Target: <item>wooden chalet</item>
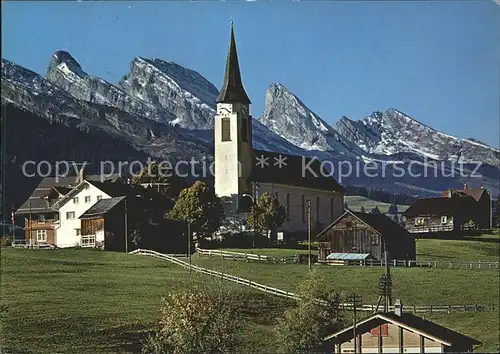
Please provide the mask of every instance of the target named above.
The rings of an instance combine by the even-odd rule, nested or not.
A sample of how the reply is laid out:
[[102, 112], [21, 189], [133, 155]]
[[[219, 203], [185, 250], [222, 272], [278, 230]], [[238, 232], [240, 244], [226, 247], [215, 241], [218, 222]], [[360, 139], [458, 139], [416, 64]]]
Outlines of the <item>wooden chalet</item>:
[[463, 190], [448, 190], [443, 192], [440, 197], [419, 199], [403, 213], [406, 218], [406, 227], [409, 232], [414, 233], [429, 233], [484, 229], [488, 229], [492, 227], [492, 216], [491, 199], [486, 189], [482, 188], [470, 189], [465, 185]]
[[[403, 307], [400, 301], [396, 301], [395, 312], [376, 313], [357, 322], [356, 326], [352, 325], [326, 337], [324, 343], [326, 353], [422, 353], [471, 352], [481, 346], [481, 342], [433, 322], [427, 320], [413, 314], [403, 312]], [[354, 341], [354, 331], [356, 335], [356, 341]]]
[[[56, 230], [59, 225], [59, 212], [51, 207], [73, 189], [82, 179], [91, 180], [101, 180], [101, 175], [93, 175], [85, 176], [82, 169], [77, 176], [57, 177], [44, 177], [29, 197], [15, 212], [15, 217], [19, 216], [24, 217], [25, 240], [26, 244], [32, 244], [36, 245], [41, 244], [56, 244]], [[108, 178], [108, 180], [113, 181], [122, 182], [121, 177], [115, 175]]]
[[[416, 256], [415, 243], [414, 237], [410, 235], [406, 229], [383, 214], [371, 214], [352, 211], [348, 210], [316, 236], [318, 243], [318, 261], [323, 262], [333, 262], [337, 259], [332, 259], [331, 254], [340, 254], [344, 260], [354, 259], [352, 256], [360, 256], [357, 258], [382, 260], [387, 247], [387, 260], [414, 260]], [[351, 257], [344, 255], [349, 253]]]

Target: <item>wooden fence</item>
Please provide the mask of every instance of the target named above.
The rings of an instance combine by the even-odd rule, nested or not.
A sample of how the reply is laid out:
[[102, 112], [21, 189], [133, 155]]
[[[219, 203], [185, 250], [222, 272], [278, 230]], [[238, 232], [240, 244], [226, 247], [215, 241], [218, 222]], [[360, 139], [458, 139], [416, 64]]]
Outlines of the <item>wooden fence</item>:
[[[388, 264], [392, 267], [416, 267], [435, 268], [458, 269], [475, 269], [484, 270], [499, 269], [499, 262], [477, 261], [439, 261], [435, 260], [427, 261], [401, 260], [391, 260]], [[196, 251], [198, 255], [211, 257], [218, 256], [224, 259], [234, 260], [257, 261], [270, 262], [280, 264], [294, 263], [295, 256], [281, 257], [277, 257], [253, 254], [217, 250], [197, 249]], [[370, 259], [368, 260], [357, 260], [341, 261], [342, 263], [335, 261], [322, 261], [321, 264], [331, 264], [347, 266], [374, 267], [385, 267], [384, 260], [378, 260]]]
[[[268, 286], [243, 278], [225, 273], [204, 268], [195, 265], [191, 265], [187, 262], [178, 258], [180, 255], [167, 255], [155, 251], [142, 249], [136, 249], [129, 254], [145, 255], [154, 257], [168, 261], [187, 269], [191, 268], [192, 271], [199, 273], [208, 275], [242, 285], [264, 292], [278, 296], [295, 300], [301, 300], [300, 296], [297, 294]], [[495, 304], [489, 305], [476, 305], [431, 305], [425, 306], [405, 305], [405, 312], [412, 312], [416, 313], [423, 312], [439, 312], [443, 313], [460, 312], [472, 312], [495, 311], [499, 306]], [[376, 305], [361, 305], [356, 308], [357, 311], [365, 311], [374, 312], [376, 309]], [[342, 303], [341, 306], [344, 310], [353, 310], [353, 303]], [[388, 311], [394, 311], [394, 306], [390, 305]]]

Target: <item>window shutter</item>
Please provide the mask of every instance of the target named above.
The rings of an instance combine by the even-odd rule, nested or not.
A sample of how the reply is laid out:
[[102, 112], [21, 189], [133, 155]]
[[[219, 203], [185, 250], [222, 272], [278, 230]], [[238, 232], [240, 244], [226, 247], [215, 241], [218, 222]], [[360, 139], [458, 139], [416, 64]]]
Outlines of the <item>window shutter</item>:
[[248, 142], [248, 119], [246, 118], [242, 118], [241, 122], [242, 126], [241, 130], [242, 134], [242, 141], [244, 142]]
[[388, 336], [388, 324], [386, 323], [387, 324], [383, 324], [379, 327], [381, 327], [381, 335], [384, 336]]
[[221, 123], [222, 135], [222, 139], [220, 139], [224, 142], [225, 141], [230, 141], [230, 119], [228, 118], [222, 118]]

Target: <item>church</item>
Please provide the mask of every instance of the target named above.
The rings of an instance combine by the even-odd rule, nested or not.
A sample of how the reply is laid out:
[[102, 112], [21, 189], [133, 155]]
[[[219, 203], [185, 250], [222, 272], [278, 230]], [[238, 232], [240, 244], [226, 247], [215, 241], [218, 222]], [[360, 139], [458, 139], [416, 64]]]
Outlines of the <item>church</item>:
[[[332, 176], [323, 176], [320, 172], [320, 162], [316, 160], [312, 161], [304, 157], [253, 149], [252, 120], [249, 109], [251, 102], [243, 86], [238, 60], [233, 27], [231, 22], [230, 42], [226, 62], [225, 75], [220, 93], [216, 100], [217, 106], [214, 131], [215, 161], [215, 191], [217, 195], [230, 201], [225, 210], [226, 215], [247, 215], [250, 206], [262, 193], [266, 192], [277, 197], [281, 205], [285, 207], [287, 217], [280, 231], [301, 238], [307, 234], [308, 227], [308, 214], [311, 217], [311, 228], [315, 234], [331, 223], [344, 213], [344, 198], [345, 190]], [[317, 176], [305, 171], [304, 165], [310, 166]], [[310, 207], [310, 215], [308, 211], [308, 203]]]

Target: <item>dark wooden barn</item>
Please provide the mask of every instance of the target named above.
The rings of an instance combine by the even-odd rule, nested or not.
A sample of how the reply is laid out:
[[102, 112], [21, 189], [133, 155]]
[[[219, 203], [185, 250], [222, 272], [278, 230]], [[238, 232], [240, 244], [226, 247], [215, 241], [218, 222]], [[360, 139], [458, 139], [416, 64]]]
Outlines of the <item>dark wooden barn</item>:
[[384, 259], [384, 253], [387, 246], [388, 260], [396, 259], [399, 260], [414, 260], [416, 256], [415, 243], [415, 239], [409, 234], [407, 230], [383, 214], [371, 214], [351, 211], [349, 209], [336, 220], [315, 237], [318, 242], [318, 261], [326, 261], [329, 254], [336, 253], [361, 254], [368, 254], [373, 258], [379, 260]]

